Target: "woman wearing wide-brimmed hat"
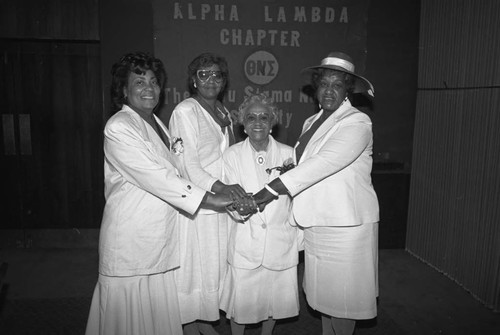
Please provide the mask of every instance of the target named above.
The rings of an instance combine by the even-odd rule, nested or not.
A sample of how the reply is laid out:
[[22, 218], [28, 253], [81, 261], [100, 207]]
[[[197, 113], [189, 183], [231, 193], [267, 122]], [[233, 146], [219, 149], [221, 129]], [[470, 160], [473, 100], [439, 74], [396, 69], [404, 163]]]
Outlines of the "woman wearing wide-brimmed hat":
[[309, 306], [322, 313], [323, 334], [353, 334], [356, 320], [374, 318], [377, 312], [376, 299], [378, 292], [378, 231], [379, 211], [378, 200], [371, 181], [372, 155], [372, 125], [369, 117], [351, 105], [349, 97], [352, 93], [366, 92], [372, 96], [374, 92], [372, 84], [365, 78], [355, 73], [353, 60], [344, 53], [332, 52], [320, 64], [304, 70], [316, 91], [316, 95], [321, 111], [306, 120], [294, 151], [297, 167], [273, 180], [253, 197], [262, 208], [276, 198], [276, 194], [290, 194], [293, 198], [292, 214], [296, 223], [304, 228], [305, 248], [305, 269], [303, 286]]

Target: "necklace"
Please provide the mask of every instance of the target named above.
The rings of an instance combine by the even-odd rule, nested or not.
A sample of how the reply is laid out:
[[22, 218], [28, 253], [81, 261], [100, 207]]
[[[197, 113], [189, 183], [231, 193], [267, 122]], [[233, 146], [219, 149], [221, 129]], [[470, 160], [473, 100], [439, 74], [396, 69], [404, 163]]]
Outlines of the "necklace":
[[228, 116], [224, 111], [224, 107], [220, 101], [216, 100], [213, 107], [205, 100], [201, 97], [197, 95], [193, 98], [198, 101], [201, 106], [210, 114], [216, 123], [217, 123], [223, 128], [231, 125], [230, 120]]

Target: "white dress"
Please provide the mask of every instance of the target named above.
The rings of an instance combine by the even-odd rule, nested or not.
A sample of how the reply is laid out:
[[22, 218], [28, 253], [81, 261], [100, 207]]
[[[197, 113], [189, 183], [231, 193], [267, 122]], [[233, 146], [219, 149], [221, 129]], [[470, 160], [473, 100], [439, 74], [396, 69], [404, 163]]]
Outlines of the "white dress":
[[[122, 110], [109, 119], [104, 130], [104, 142], [105, 160], [104, 165], [106, 202], [100, 231], [99, 250], [99, 276], [92, 300], [86, 331], [88, 335], [109, 334], [182, 335], [182, 329], [173, 269], [179, 268], [178, 233], [177, 224], [178, 208], [193, 214], [199, 206], [206, 192], [187, 180], [179, 178], [171, 153], [154, 130], [133, 110], [125, 105]], [[166, 136], [170, 137], [168, 131], [161, 121], [157, 120]]]
[[151, 275], [123, 277], [114, 277], [99, 275], [98, 282], [94, 291], [85, 335], [106, 335], [110, 334], [131, 335], [141, 334], [148, 335], [182, 335], [182, 330], [173, 270], [167, 272]]
[[[298, 315], [299, 307], [297, 275], [298, 253], [300, 247], [302, 234], [298, 228], [289, 224], [290, 197], [283, 195], [269, 204], [263, 212], [255, 214], [246, 223], [240, 223], [230, 220], [230, 236], [228, 248], [228, 257], [229, 265], [221, 300], [221, 309], [225, 311], [227, 318], [232, 318], [235, 322], [243, 324], [256, 323], [270, 318], [279, 319], [291, 317]], [[270, 142], [266, 152], [255, 152], [248, 139], [231, 147], [224, 154], [225, 172], [228, 183], [240, 183], [247, 192], [255, 193], [280, 173], [274, 170], [271, 174], [266, 173], [265, 169], [283, 165], [283, 162], [292, 156], [292, 148], [277, 142], [270, 136]]]
[[[219, 306], [220, 292], [226, 271], [227, 265], [227, 242], [228, 236], [226, 214], [202, 209], [193, 215], [179, 215], [180, 245], [180, 268], [175, 271], [181, 317], [183, 324], [199, 320], [214, 321], [220, 319]], [[169, 127], [173, 137], [182, 137], [184, 148], [183, 154], [177, 156], [179, 168], [182, 176], [208, 191], [216, 180], [223, 180], [222, 153], [229, 145], [228, 135], [223, 133], [220, 127], [206, 110], [194, 98], [189, 98], [176, 105], [171, 117]]]

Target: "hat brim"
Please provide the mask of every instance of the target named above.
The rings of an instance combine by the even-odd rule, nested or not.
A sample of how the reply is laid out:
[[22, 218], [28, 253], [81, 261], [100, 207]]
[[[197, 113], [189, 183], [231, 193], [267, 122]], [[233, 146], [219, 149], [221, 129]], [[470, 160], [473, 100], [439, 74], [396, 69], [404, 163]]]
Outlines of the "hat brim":
[[369, 80], [363, 77], [345, 69], [339, 66], [333, 65], [318, 65], [320, 66], [315, 66], [304, 68], [301, 72], [306, 79], [309, 84], [312, 80], [312, 75], [321, 69], [327, 69], [340, 71], [352, 75], [355, 79], [355, 81], [353, 93], [364, 93], [366, 92], [373, 97], [375, 92], [374, 87]]

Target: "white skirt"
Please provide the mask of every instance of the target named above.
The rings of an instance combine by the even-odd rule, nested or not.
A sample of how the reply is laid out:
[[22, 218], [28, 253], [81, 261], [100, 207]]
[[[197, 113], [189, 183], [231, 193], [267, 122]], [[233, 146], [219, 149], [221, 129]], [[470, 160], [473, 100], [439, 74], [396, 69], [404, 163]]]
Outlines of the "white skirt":
[[112, 277], [100, 275], [93, 296], [85, 335], [135, 335], [139, 334], [144, 335], [154, 334], [169, 335], [182, 335], [182, 330], [178, 302], [173, 271], [169, 271], [164, 273], [146, 276], [118, 277]]
[[299, 306], [297, 272], [297, 266], [283, 270], [270, 270], [261, 266], [256, 269], [249, 270], [236, 268], [230, 265], [229, 266], [222, 293], [221, 302], [221, 309], [226, 312], [226, 318], [233, 319], [236, 323], [245, 324], [251, 324], [266, 320], [271, 317], [275, 319], [279, 319], [291, 317], [298, 315], [299, 311]]
[[182, 215], [179, 222], [180, 240], [180, 268], [174, 271], [178, 295], [181, 320], [183, 324], [189, 323], [196, 320], [215, 321], [220, 319], [219, 302], [222, 285], [227, 269], [227, 244], [228, 238], [226, 214], [214, 214], [210, 215], [197, 215], [193, 221]]
[[342, 227], [311, 227], [304, 230], [305, 247], [304, 258], [305, 265], [303, 286], [308, 303], [312, 308], [330, 316], [352, 319], [371, 319], [377, 315], [376, 298], [378, 294], [378, 223], [370, 223], [358, 226]]

